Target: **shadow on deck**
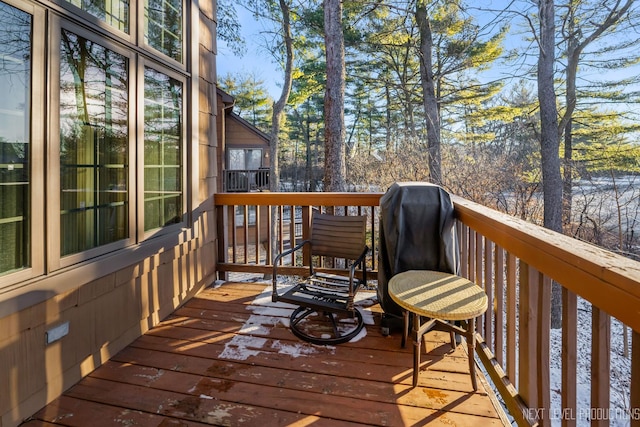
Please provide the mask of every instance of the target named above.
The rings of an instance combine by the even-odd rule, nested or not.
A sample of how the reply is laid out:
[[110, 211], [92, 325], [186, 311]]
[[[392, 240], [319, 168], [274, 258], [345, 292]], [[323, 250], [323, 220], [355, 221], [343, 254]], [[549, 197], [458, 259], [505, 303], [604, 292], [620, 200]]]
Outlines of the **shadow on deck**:
[[121, 425], [200, 425], [319, 426], [332, 425], [403, 426], [432, 425], [479, 426], [504, 425], [504, 415], [480, 373], [478, 392], [473, 392], [468, 372], [467, 355], [462, 345], [451, 352], [447, 333], [429, 332], [418, 387], [412, 389], [412, 347], [400, 348], [400, 332], [385, 337], [380, 334], [380, 310], [378, 304], [366, 307], [368, 322], [365, 332], [351, 342], [334, 347], [321, 347], [302, 342], [293, 336], [288, 327], [289, 308], [271, 303], [269, 284], [265, 282], [245, 283], [229, 282], [220, 287], [206, 289], [155, 328], [151, 330], [33, 416], [24, 426], [48, 425], [101, 426]]

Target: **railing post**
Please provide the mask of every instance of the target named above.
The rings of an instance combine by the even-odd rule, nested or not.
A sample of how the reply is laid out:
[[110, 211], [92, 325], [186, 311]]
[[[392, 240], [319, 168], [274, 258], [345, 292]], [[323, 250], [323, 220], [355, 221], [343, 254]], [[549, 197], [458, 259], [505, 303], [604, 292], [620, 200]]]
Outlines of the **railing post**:
[[[311, 206], [302, 206], [302, 240], [308, 239], [310, 235], [311, 229]], [[312, 260], [310, 258], [310, 251], [307, 245], [303, 249], [303, 259], [311, 265]], [[293, 217], [291, 221], [294, 221]]]
[[[228, 263], [229, 233], [228, 225], [229, 223], [228, 208], [225, 206], [219, 206], [216, 210], [217, 235], [218, 251], [217, 262], [224, 263]], [[224, 277], [218, 277], [219, 279], [228, 280], [228, 273], [224, 272]]]

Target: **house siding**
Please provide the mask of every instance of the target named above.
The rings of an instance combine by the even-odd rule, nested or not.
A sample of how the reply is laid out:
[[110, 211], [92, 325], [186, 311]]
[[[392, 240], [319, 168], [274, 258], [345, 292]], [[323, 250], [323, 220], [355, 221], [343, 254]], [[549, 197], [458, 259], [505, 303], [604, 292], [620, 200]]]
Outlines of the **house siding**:
[[[199, 40], [197, 65], [196, 82], [191, 84], [198, 107], [191, 122], [195, 128], [188, 130], [192, 155], [197, 157], [187, 193], [191, 195], [191, 214], [186, 226], [106, 255], [20, 283], [0, 297], [0, 427], [16, 426], [129, 344], [215, 279], [215, 226], [213, 194], [218, 184], [215, 82], [215, 1], [205, 2], [195, 16], [200, 16], [192, 37]], [[59, 340], [47, 345], [45, 341], [46, 331], [68, 322], [68, 334]]]

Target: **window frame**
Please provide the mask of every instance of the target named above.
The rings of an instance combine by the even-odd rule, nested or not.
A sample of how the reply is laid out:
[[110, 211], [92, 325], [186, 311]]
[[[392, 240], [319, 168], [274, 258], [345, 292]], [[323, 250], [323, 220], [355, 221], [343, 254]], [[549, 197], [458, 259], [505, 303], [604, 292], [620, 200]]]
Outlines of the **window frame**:
[[[136, 211], [138, 212], [136, 227], [138, 242], [157, 236], [178, 231], [188, 227], [191, 213], [188, 188], [191, 183], [189, 176], [190, 166], [188, 162], [190, 149], [187, 143], [188, 128], [191, 122], [188, 114], [188, 78], [174, 70], [168, 69], [161, 64], [146, 57], [139, 55], [136, 74], [139, 78], [139, 83], [137, 89], [137, 113], [136, 122], [140, 124], [136, 130], [138, 150], [139, 150], [136, 163], [136, 181], [138, 188]], [[144, 88], [144, 69], [149, 68], [182, 82], [182, 133], [180, 137], [181, 149], [181, 169], [182, 205], [181, 222], [145, 231], [144, 227], [145, 217], [144, 176], [145, 171], [144, 146]]]
[[181, 47], [181, 60], [179, 61], [163, 52], [157, 49], [146, 42], [146, 38], [145, 29], [147, 25], [147, 21], [145, 15], [145, 11], [147, 0], [137, 0], [137, 22], [141, 24], [137, 26], [137, 35], [138, 45], [148, 51], [150, 55], [160, 55], [163, 60], [167, 61], [168, 64], [186, 71], [186, 67], [189, 62], [189, 56], [187, 39], [190, 37], [191, 33], [187, 26], [188, 22], [187, 18], [190, 13], [190, 7], [191, 3], [184, 0], [180, 0], [182, 9], [181, 20], [181, 30], [182, 34]]
[[75, 20], [78, 20], [77, 17], [81, 18], [90, 25], [102, 30], [105, 34], [109, 33], [117, 38], [132, 44], [135, 44], [138, 31], [138, 5], [138, 0], [132, 0], [129, 5], [129, 33], [126, 32], [110, 25], [105, 21], [94, 15], [73, 4], [69, 1], [63, 0], [51, 0], [57, 5], [69, 12], [73, 15]]
[[29, 151], [28, 157], [29, 171], [29, 266], [0, 275], [0, 294], [7, 292], [20, 286], [19, 282], [44, 274], [45, 264], [45, 215], [35, 215], [36, 212], [43, 212], [45, 208], [45, 198], [44, 183], [46, 175], [44, 171], [45, 159], [44, 153], [45, 133], [45, 125], [44, 120], [37, 120], [45, 116], [45, 82], [46, 76], [44, 55], [36, 55], [32, 53], [44, 49], [46, 38], [45, 28], [46, 14], [43, 8], [31, 3], [12, 0], [1, 0], [6, 4], [32, 16], [31, 37], [31, 69], [29, 87], [29, 139], [28, 143]]
[[[135, 180], [136, 150], [135, 130], [136, 88], [136, 53], [108, 39], [86, 30], [82, 27], [61, 17], [52, 16], [50, 28], [50, 98], [50, 105], [59, 107], [52, 108], [49, 117], [49, 137], [50, 145], [48, 151], [48, 178], [46, 183], [48, 195], [47, 215], [49, 226], [47, 250], [48, 260], [47, 271], [51, 272], [108, 253], [125, 248], [135, 243], [136, 191], [137, 184]], [[61, 201], [60, 196], [61, 187], [60, 176], [61, 169], [60, 164], [60, 67], [61, 61], [60, 53], [61, 32], [65, 30], [98, 44], [129, 59], [128, 78], [128, 119], [129, 123], [128, 152], [128, 186], [127, 193], [129, 206], [128, 211], [128, 237], [118, 241], [95, 247], [84, 251], [63, 256], [61, 254], [61, 244], [62, 240], [60, 218]]]
[[[116, 267], [98, 265], [97, 260], [114, 259], [124, 267], [128, 258], [126, 249], [133, 247], [155, 247], [166, 239], [182, 241], [199, 236], [199, 230], [194, 225], [194, 213], [200, 210], [200, 187], [197, 130], [200, 86], [198, 43], [194, 47], [188, 42], [198, 35], [200, 10], [190, 2], [182, 0], [182, 62], [178, 62], [144, 42], [144, 2], [131, 1], [129, 13], [129, 33], [124, 32], [64, 0], [53, 0], [48, 6], [26, 0], [0, 0], [4, 3], [31, 15], [31, 65], [28, 126], [29, 130], [29, 234], [28, 238], [29, 260], [27, 267], [0, 274], [0, 304], [7, 298], [30, 289], [41, 290], [51, 286], [55, 289], [69, 289], [72, 284], [59, 279], [69, 272], [89, 269], [94, 272], [94, 262], [100, 271]], [[61, 37], [63, 29], [126, 57], [128, 62], [128, 170], [127, 174], [128, 182], [128, 234], [126, 238], [81, 252], [62, 256], [61, 225], [60, 102]], [[182, 83], [181, 179], [182, 209], [180, 222], [144, 232], [144, 73], [145, 65], [178, 80]], [[40, 299], [39, 294], [29, 299], [30, 303]], [[157, 236], [164, 236], [159, 239], [149, 239]]]

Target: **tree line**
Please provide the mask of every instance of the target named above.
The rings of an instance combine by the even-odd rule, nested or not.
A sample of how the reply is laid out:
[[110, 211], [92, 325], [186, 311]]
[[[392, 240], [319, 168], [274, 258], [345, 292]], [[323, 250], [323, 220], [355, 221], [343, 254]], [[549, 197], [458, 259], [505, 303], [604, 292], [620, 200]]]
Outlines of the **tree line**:
[[[257, 76], [237, 74], [223, 75], [218, 83], [236, 98], [236, 112], [271, 135], [272, 160], [277, 158], [272, 189], [315, 191], [371, 190], [382, 191], [395, 181], [418, 180], [436, 182], [454, 193], [558, 231], [595, 242], [631, 257], [638, 257], [637, 222], [640, 210], [638, 192], [640, 157], [638, 108], [640, 71], [640, 13], [636, 0], [519, 0], [476, 3], [462, 0], [340, 1], [244, 0], [238, 3], [221, 0], [217, 8], [223, 12], [218, 37], [239, 53], [244, 45], [234, 7], [247, 8], [264, 27], [262, 47], [282, 70], [282, 95], [274, 102]], [[597, 183], [608, 186], [597, 195], [593, 188]], [[611, 209], [601, 210], [605, 202]]]

